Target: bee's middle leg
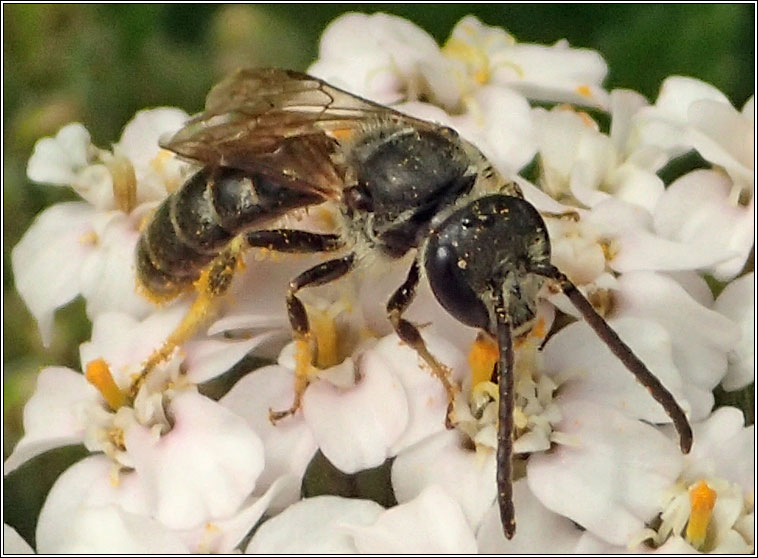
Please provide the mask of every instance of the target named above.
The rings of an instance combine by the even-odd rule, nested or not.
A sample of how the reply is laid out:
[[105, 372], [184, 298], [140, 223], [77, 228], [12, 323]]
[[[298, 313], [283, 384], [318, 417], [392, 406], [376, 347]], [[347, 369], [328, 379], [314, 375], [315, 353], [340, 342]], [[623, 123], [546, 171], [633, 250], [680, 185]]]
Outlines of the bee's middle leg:
[[[296, 294], [301, 288], [326, 284], [345, 275], [353, 268], [355, 256], [351, 253], [341, 258], [333, 259], [308, 269], [290, 282], [287, 294], [287, 307], [289, 319], [294, 333], [296, 345], [295, 394], [292, 406], [288, 409], [281, 411], [270, 410], [269, 417], [271, 421], [275, 422], [296, 412], [300, 407], [303, 394], [308, 384], [308, 374], [312, 367], [316, 354], [316, 340], [311, 331], [306, 309]], [[280, 229], [278, 230], [254, 231], [247, 234], [246, 239], [249, 246], [262, 247], [277, 252], [300, 253], [315, 253], [336, 251], [343, 247], [344, 243], [339, 235], [313, 233], [295, 230]]]
[[419, 266], [418, 261], [414, 260], [405, 282], [394, 292], [386, 306], [388, 317], [400, 339], [414, 349], [430, 368], [433, 375], [439, 379], [445, 390], [448, 402], [446, 418], [446, 427], [451, 428], [450, 416], [457, 388], [450, 378], [450, 370], [436, 359], [429, 351], [416, 325], [403, 318], [402, 315], [407, 309], [415, 297], [416, 291], [419, 281]]

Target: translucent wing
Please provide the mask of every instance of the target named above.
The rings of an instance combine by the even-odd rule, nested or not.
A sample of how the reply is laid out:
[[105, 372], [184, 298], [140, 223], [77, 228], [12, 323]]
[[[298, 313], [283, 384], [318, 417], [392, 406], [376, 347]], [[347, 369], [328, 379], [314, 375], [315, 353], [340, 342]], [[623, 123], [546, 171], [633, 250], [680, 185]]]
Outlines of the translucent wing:
[[336, 196], [342, 189], [344, 176], [331, 157], [340, 142], [369, 119], [385, 118], [409, 123], [418, 128], [434, 128], [434, 124], [404, 115], [386, 107], [350, 94], [306, 74], [280, 69], [247, 69], [239, 71], [214, 87], [208, 95], [205, 112], [196, 117], [162, 146], [180, 155], [210, 165], [230, 167], [287, 177], [293, 184], [321, 194], [328, 198]]

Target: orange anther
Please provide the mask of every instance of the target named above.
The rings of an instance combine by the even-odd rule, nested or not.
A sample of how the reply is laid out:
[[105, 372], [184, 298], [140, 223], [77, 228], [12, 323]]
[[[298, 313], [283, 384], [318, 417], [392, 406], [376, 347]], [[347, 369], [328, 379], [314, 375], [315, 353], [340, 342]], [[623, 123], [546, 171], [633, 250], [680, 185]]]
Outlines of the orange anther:
[[85, 373], [85, 377], [91, 384], [97, 388], [111, 408], [111, 409], [116, 410], [125, 404], [127, 400], [126, 394], [118, 387], [114, 380], [109, 367], [103, 358], [99, 358], [87, 364]]

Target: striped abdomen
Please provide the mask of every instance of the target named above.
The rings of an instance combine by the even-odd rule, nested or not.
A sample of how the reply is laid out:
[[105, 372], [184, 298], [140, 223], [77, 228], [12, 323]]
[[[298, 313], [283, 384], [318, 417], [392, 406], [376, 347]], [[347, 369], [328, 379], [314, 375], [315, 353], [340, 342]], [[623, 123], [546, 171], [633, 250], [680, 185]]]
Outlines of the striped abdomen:
[[142, 234], [137, 247], [136, 259], [138, 280], [153, 298], [163, 299], [176, 296], [198, 278], [202, 269], [239, 233], [281, 216], [292, 209], [320, 202], [322, 197], [285, 185], [286, 178], [274, 181], [263, 175], [246, 173], [231, 169], [210, 170], [204, 169], [191, 177], [186, 183], [163, 202]]

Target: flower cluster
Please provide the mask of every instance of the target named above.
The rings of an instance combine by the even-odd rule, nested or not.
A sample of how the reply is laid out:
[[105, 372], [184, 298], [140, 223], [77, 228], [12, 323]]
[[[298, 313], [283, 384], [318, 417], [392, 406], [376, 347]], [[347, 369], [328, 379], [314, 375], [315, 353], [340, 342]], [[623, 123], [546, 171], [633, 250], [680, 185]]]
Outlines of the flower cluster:
[[[754, 237], [754, 101], [737, 110], [719, 90], [692, 78], [668, 77], [653, 105], [635, 91], [602, 89], [607, 67], [599, 53], [559, 42], [551, 46], [518, 43], [509, 33], [468, 16], [458, 23], [443, 47], [409, 21], [383, 14], [347, 14], [327, 27], [310, 73], [360, 96], [453, 128], [482, 151], [502, 175], [518, 183], [528, 201], [544, 214], [552, 245], [552, 260], [580, 289], [686, 411], [695, 431], [692, 452], [683, 456], [668, 416], [580, 318], [564, 294], [543, 293], [534, 329], [517, 340], [515, 367], [514, 497], [518, 528], [513, 540], [503, 537], [496, 497], [497, 392], [485, 343], [443, 311], [427, 286], [422, 285], [407, 318], [419, 325], [430, 352], [449, 369], [458, 390], [449, 418], [444, 386], [393, 332], [383, 305], [406, 275], [409, 258], [362, 270], [335, 284], [302, 294], [319, 344], [318, 367], [310, 371], [300, 410], [273, 425], [268, 413], [292, 404], [298, 356], [284, 303], [288, 280], [321, 259], [251, 251], [213, 322], [153, 370], [134, 396], [126, 397], [141, 366], [179, 324], [191, 303], [191, 294], [156, 309], [135, 290], [134, 252], [139, 232], [152, 209], [197, 169], [157, 146], [159, 136], [180, 129], [188, 115], [170, 108], [139, 112], [110, 152], [95, 147], [83, 125], [73, 124], [38, 142], [27, 167], [30, 180], [74, 188], [84, 201], [56, 205], [41, 213], [12, 253], [16, 285], [48, 341], [55, 310], [81, 295], [93, 324], [92, 339], [80, 347], [82, 371], [45, 367], [24, 413], [25, 434], [5, 464], [5, 475], [53, 447], [82, 443], [91, 454], [62, 473], [48, 495], [37, 522], [36, 551], [45, 553], [304, 552], [536, 553], [649, 551], [734, 553], [753, 551], [753, 429], [735, 407], [714, 408], [714, 389], [739, 390], [753, 382], [754, 273], [742, 274]], [[385, 508], [373, 501], [329, 495], [301, 498], [302, 479], [317, 450], [342, 473], [351, 474], [386, 465], [396, 506]], [[211, 398], [206, 386], [245, 363], [250, 354], [269, 358], [272, 364], [251, 370], [224, 392]], [[661, 177], [670, 162], [694, 150], [708, 163], [665, 184]], [[328, 211], [298, 216], [298, 226], [329, 227]], [[608, 113], [611, 127], [606, 131], [583, 109]], [[726, 285], [715, 299], [704, 275]], [[12, 528], [5, 526], [8, 544], [23, 545]], [[526, 178], [517, 173], [528, 165], [537, 170]]]

